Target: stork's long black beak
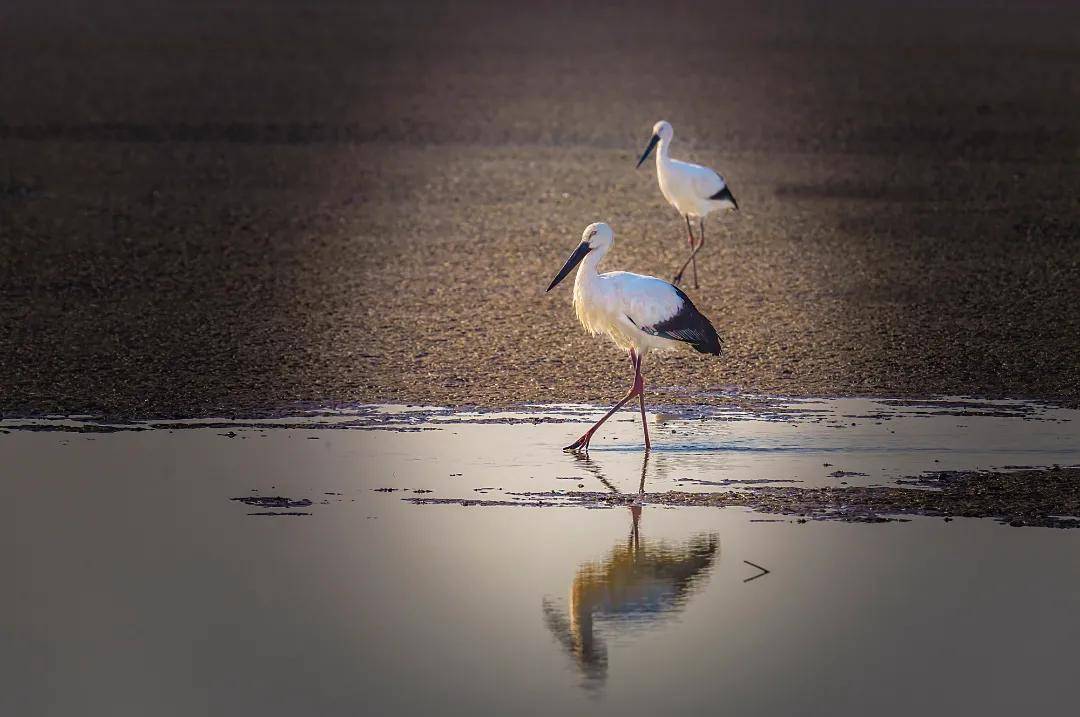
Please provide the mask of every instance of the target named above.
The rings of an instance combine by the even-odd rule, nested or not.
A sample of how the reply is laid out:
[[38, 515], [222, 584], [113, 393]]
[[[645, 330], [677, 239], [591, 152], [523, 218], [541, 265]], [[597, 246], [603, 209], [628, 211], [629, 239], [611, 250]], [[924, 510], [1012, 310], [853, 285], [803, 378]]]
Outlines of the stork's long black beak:
[[549, 291], [560, 283], [580, 262], [589, 252], [591, 248], [588, 242], [582, 242], [575, 250], [567, 260], [562, 268], [552, 281], [546, 291]]
[[635, 168], [639, 168], [644, 161], [645, 161], [660, 139], [659, 135], [654, 134], [637, 164]]

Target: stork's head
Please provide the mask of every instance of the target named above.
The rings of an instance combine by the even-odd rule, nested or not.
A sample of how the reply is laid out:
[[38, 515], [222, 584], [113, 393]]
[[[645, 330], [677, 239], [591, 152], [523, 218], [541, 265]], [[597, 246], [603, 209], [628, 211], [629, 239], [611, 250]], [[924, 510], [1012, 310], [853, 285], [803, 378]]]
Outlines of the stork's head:
[[661, 120], [654, 124], [652, 131], [652, 136], [646, 148], [637, 164], [639, 168], [652, 151], [656, 144], [662, 141], [669, 142], [673, 137], [673, 128], [667, 121]]
[[587, 226], [583, 232], [582, 237], [582, 244], [588, 244], [591, 250], [602, 249], [606, 249], [610, 247], [613, 241], [614, 236], [613, 231], [609, 225], [603, 222], [596, 222]]
[[581, 242], [565, 263], [563, 267], [552, 281], [547, 289], [548, 292], [557, 285], [590, 253], [595, 251], [601, 254], [605, 253], [612, 246], [614, 234], [610, 226], [602, 222], [598, 222], [588, 225], [583, 232]]

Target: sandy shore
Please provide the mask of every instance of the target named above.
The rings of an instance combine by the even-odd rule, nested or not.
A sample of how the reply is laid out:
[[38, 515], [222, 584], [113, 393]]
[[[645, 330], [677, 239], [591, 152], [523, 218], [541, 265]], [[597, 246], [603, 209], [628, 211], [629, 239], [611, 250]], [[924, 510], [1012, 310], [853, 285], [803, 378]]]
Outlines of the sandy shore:
[[499, 406], [527, 401], [610, 401], [629, 382], [622, 356], [575, 325], [567, 290], [543, 291], [589, 221], [608, 220], [617, 235], [607, 266], [670, 276], [686, 247], [680, 220], [662, 200], [651, 171], [632, 167], [654, 120], [664, 117], [676, 126], [674, 153], [723, 170], [742, 210], [710, 222], [700, 290], [689, 293], [726, 339], [727, 356], [672, 355], [647, 371], [657, 402], [699, 401], [701, 391], [918, 396], [931, 394], [1042, 398], [1080, 404], [1080, 159], [1079, 10], [1064, 4], [1031, 9], [919, 8], [770, 11], [711, 3], [708, 22], [694, 8], [666, 3], [582, 10], [550, 4], [544, 12], [483, 3], [463, 9], [329, 6], [137, 11], [46, 17], [30, 3], [17, 3], [7, 13], [0, 126], [0, 410], [8, 414], [99, 412], [115, 415], [218, 415], [287, 407], [300, 402], [391, 402]]

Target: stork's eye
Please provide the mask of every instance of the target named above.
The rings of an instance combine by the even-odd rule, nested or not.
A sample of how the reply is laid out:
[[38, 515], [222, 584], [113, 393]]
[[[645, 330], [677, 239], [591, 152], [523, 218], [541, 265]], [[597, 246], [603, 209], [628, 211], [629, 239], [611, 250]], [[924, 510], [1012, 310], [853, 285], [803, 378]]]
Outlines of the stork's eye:
[[598, 230], [593, 230], [589, 233], [588, 238], [589, 239], [590, 239], [598, 233]]

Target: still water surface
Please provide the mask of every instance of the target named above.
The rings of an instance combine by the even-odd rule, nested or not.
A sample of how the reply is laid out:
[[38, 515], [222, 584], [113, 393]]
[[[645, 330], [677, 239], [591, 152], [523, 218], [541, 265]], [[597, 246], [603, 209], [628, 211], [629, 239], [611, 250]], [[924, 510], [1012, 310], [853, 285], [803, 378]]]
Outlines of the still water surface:
[[[420, 506], [401, 500], [416, 495], [496, 497], [516, 489], [577, 488], [636, 492], [643, 468], [638, 424], [616, 422], [587, 461], [552, 450], [581, 431], [592, 411], [544, 409], [553, 422], [533, 424], [512, 415], [425, 413], [401, 408], [388, 423], [384, 409], [266, 421], [91, 434], [17, 429], [37, 422], [6, 420], [0, 488], [9, 532], [0, 552], [7, 573], [0, 605], [2, 714], [190, 715], [195, 714], [777, 714], [1006, 714], [1071, 710], [1080, 626], [1080, 531], [1004, 527], [990, 521], [925, 519], [880, 525], [793, 522], [740, 509], [632, 507], [614, 509]], [[841, 480], [884, 483], [907, 470], [1080, 462], [1067, 440], [1073, 415], [1043, 408], [1019, 416], [954, 416], [949, 408], [897, 407], [890, 417], [816, 406], [817, 415], [672, 417], [658, 425], [658, 444], [645, 467], [647, 490], [766, 478], [830, 485], [832, 466], [868, 474]], [[265, 510], [230, 498], [280, 495], [312, 504]], [[297, 516], [248, 515], [261, 512], [299, 512]]]

